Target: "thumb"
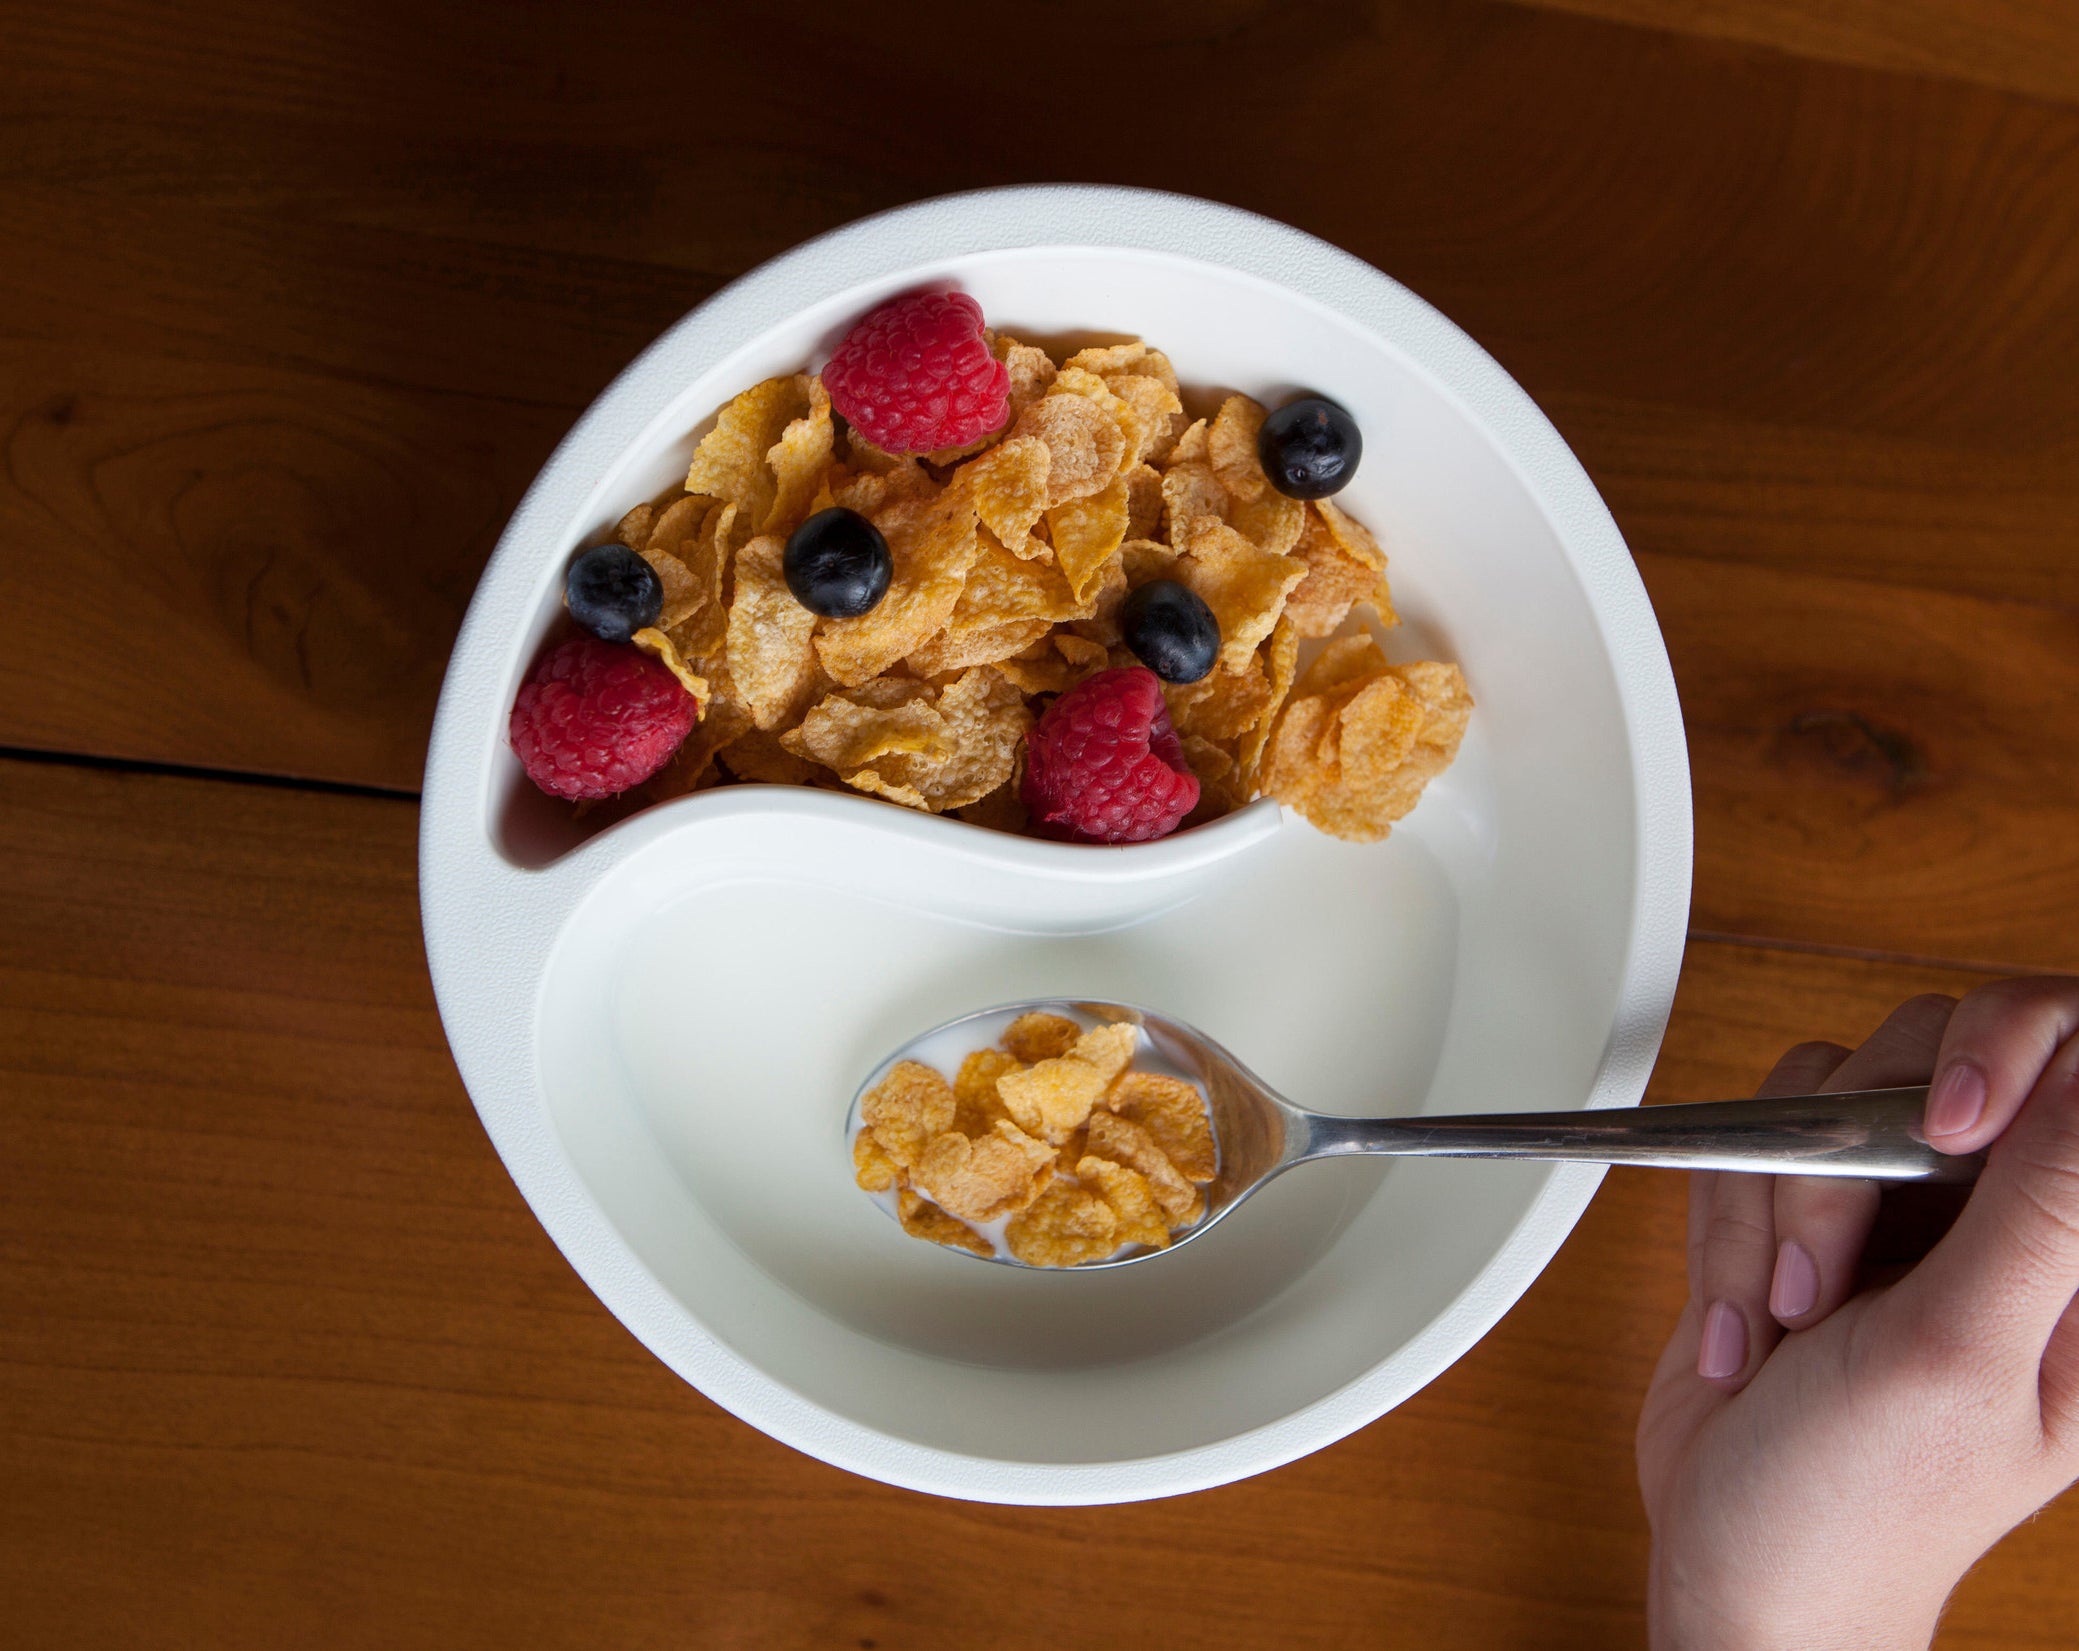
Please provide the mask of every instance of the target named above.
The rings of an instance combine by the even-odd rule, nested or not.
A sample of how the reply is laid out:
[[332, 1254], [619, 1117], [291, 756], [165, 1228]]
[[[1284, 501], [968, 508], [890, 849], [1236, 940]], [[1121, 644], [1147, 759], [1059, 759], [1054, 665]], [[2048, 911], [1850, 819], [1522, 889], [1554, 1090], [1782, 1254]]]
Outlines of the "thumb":
[[2058, 1045], [2031, 1088], [2017, 1118], [1992, 1146], [1984, 1172], [1952, 1229], [1898, 1290], [1956, 1345], [1994, 1345], [2039, 1354], [2079, 1288], [2079, 1035]]

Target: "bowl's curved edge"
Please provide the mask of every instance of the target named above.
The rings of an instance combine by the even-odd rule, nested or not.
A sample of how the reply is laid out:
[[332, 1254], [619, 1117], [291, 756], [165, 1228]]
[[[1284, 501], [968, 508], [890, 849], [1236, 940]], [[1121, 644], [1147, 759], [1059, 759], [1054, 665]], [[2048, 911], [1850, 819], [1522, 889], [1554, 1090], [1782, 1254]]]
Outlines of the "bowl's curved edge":
[[[421, 902], [430, 971], [457, 1065], [494, 1145], [532, 1209], [586, 1282], [643, 1344], [712, 1399], [778, 1440], [849, 1471], [927, 1493], [1011, 1504], [1088, 1505], [1180, 1494], [1269, 1470], [1365, 1426], [1437, 1376], [1512, 1307], [1566, 1238], [1602, 1179], [1595, 1166], [1557, 1165], [1500, 1252], [1421, 1333], [1376, 1369], [1279, 1422], [1186, 1453], [1101, 1464], [1006, 1464], [933, 1449], [843, 1419], [783, 1388], [692, 1323], [615, 1233], [576, 1175], [542, 1107], [532, 1060], [533, 987], [562, 917], [583, 891], [571, 878], [533, 884], [498, 857], [480, 832], [489, 774], [479, 730], [502, 714], [503, 672], [492, 668], [528, 619], [529, 557], [578, 484], [610, 465], [669, 395], [646, 382], [661, 365], [680, 383], [729, 351], [728, 341], [778, 323], [806, 303], [964, 253], [1053, 245], [1096, 245], [1185, 254], [1287, 287], [1382, 334], [1484, 427], [1558, 530], [1604, 634], [1634, 759], [1638, 862], [1629, 945], [1612, 1035], [1588, 1105], [1637, 1103], [1666, 1029], [1686, 933], [1691, 869], [1691, 818], [1687, 755], [1672, 672], [1649, 601], [1613, 518], [1559, 432], [1498, 364], [1442, 314], [1366, 263], [1306, 233], [1237, 208], [1153, 191], [1059, 184], [930, 199], [831, 231], [737, 279], [667, 331], [602, 394], [555, 451], [509, 522], [467, 612], [445, 680], [430, 744], [420, 832]], [[626, 847], [591, 857], [588, 875], [602, 875]]]

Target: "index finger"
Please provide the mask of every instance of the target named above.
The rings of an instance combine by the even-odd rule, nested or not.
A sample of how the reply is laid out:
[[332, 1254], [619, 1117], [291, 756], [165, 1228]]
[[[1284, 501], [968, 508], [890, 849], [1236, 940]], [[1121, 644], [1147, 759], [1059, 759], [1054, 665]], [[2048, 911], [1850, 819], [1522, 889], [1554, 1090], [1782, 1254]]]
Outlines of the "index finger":
[[1927, 1137], [1938, 1149], [1950, 1153], [1976, 1152], [1997, 1139], [2014, 1119], [2056, 1050], [2079, 1030], [2079, 978], [2041, 977], [1995, 981], [1964, 996], [1951, 1017], [1936, 1062], [1925, 1119]]
[[2055, 1050], [2034, 1078], [2015, 1124], [1992, 1146], [1984, 1171], [1956, 1222], [1931, 1253], [1895, 1290], [1893, 1299], [1916, 1310], [1926, 1328], [1953, 1349], [2040, 1350], [2079, 1290], [2079, 1033]]

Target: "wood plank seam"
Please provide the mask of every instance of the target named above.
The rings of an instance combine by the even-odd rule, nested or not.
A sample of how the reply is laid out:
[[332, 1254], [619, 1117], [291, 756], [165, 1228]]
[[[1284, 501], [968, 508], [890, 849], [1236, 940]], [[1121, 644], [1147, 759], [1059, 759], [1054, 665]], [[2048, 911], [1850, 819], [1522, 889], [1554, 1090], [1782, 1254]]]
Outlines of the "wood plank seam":
[[[418, 803], [422, 795], [417, 790], [197, 765], [0, 745], [0, 760], [38, 765], [74, 767], [96, 772], [167, 777], [315, 794]], [[1992, 976], [2078, 972], [2025, 964], [1826, 943], [1689, 926], [1685, 937], [1690, 944], [1714, 944], [1896, 966], [1960, 970]]]
[[108, 773], [159, 776], [331, 795], [417, 803], [422, 795], [415, 789], [171, 762], [0, 744], [0, 759], [31, 764], [74, 767]]

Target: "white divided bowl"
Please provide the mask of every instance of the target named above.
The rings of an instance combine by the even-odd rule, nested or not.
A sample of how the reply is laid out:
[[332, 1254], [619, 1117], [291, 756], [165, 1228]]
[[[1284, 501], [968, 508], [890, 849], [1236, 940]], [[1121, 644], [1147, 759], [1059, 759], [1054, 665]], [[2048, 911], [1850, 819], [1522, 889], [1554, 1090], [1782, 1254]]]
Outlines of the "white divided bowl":
[[[1020, 996], [1097, 996], [1144, 1003], [1201, 1025], [1302, 1105], [1343, 1113], [1552, 1109], [1637, 1103], [1673, 1000], [1689, 897], [1690, 847], [1686, 754], [1670, 670], [1645, 594], [1607, 509], [1555, 431], [1499, 367], [1435, 311], [1362, 262], [1293, 229], [1220, 205], [1139, 191], [1048, 186], [933, 200], [845, 228], [776, 259], [715, 296], [663, 336], [589, 409], [526, 495], [484, 575], [451, 661], [428, 761], [422, 829], [422, 902], [431, 973], [458, 1065], [495, 1146], [531, 1206], [589, 1286], [649, 1348], [714, 1400], [779, 1440], [843, 1468], [918, 1490], [1009, 1503], [1095, 1503], [1174, 1494], [1237, 1479], [1320, 1448], [1383, 1414], [1466, 1352], [1539, 1274], [1595, 1190], [1600, 1170], [1515, 1163], [1335, 1163], [1298, 1170], [1175, 1258], [1094, 1276], [994, 1268], [908, 1238], [852, 1185], [842, 1126], [856, 1084], [888, 1050], [941, 1019]], [[1391, 655], [1461, 661], [1478, 704], [1460, 759], [1383, 845], [1334, 842], [1267, 802], [1163, 843], [1105, 850], [1018, 840], [843, 794], [761, 787], [697, 793], [585, 839], [523, 780], [503, 736], [510, 700], [554, 620], [567, 557], [678, 476], [716, 408], [757, 379], [818, 362], [850, 321], [885, 295], [924, 283], [957, 284], [1013, 335], [1140, 334], [1169, 352], [1187, 386], [1241, 388], [1271, 403], [1303, 387], [1343, 401], [1365, 432], [1363, 469], [1341, 501], [1381, 535], [1404, 625], [1383, 637]]]

